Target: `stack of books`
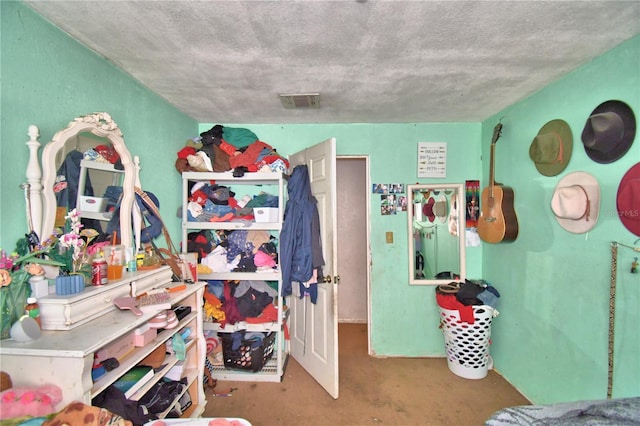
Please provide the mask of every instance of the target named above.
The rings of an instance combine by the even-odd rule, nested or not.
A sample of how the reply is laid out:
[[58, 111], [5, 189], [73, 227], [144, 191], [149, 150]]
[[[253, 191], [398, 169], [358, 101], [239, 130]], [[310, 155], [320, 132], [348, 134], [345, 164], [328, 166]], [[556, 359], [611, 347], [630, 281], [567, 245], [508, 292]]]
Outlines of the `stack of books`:
[[129, 399], [154, 377], [154, 371], [152, 367], [146, 366], [136, 366], [131, 369], [112, 384], [123, 392], [126, 398]]

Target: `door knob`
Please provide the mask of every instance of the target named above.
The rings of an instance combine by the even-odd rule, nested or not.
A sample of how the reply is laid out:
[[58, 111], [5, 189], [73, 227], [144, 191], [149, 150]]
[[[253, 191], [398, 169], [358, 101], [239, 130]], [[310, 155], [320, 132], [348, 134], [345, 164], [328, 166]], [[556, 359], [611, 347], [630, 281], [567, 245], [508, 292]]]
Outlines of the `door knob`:
[[[326, 275], [328, 276], [323, 277], [321, 282], [324, 283], [330, 283], [332, 282], [332, 278], [330, 275]], [[334, 279], [334, 280], [337, 285], [340, 281], [340, 277], [338, 274]]]

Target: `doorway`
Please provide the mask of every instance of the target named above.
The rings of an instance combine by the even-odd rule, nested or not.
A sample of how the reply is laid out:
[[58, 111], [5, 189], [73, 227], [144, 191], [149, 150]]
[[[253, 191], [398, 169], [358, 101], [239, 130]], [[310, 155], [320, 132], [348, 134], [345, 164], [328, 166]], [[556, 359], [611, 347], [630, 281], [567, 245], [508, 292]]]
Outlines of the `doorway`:
[[369, 197], [369, 159], [365, 156], [336, 156], [337, 216], [337, 250], [340, 281], [338, 288], [338, 323], [363, 323], [367, 325], [367, 351], [370, 355], [370, 332], [369, 328], [370, 316], [369, 286], [370, 282], [369, 263], [369, 215], [370, 208]]

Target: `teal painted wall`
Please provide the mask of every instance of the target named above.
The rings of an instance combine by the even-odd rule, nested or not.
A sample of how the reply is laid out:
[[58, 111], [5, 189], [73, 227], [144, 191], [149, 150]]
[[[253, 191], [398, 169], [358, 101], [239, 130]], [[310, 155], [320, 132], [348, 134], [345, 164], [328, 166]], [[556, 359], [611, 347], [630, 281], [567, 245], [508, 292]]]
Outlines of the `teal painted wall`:
[[[619, 183], [626, 171], [640, 160], [640, 137], [636, 134], [635, 142], [624, 157], [611, 164], [594, 163], [586, 154], [580, 137], [587, 118], [595, 107], [604, 101], [614, 99], [624, 100], [640, 117], [640, 36], [637, 36], [530, 97], [506, 109], [483, 123], [482, 136], [483, 158], [488, 159], [492, 129], [501, 116], [505, 131], [496, 146], [496, 179], [514, 188], [516, 209], [521, 233], [513, 244], [483, 245], [483, 276], [501, 290], [500, 315], [494, 321], [492, 354], [498, 371], [533, 401], [543, 403], [570, 400], [605, 398], [607, 389], [609, 296], [612, 240], [633, 246], [638, 237], [628, 231], [617, 217], [616, 198]], [[638, 254], [628, 248], [619, 248], [616, 304], [613, 397], [640, 396], [640, 274], [630, 274], [631, 261]], [[552, 194], [560, 178], [573, 171], [585, 171], [596, 177], [600, 184], [601, 196], [598, 224], [587, 234], [571, 234], [559, 226], [550, 208]], [[529, 146], [540, 128], [548, 121], [557, 118], [565, 120], [572, 129], [574, 145], [569, 165], [558, 177], [546, 177], [538, 173], [528, 154]], [[483, 176], [488, 176], [488, 160], [483, 163]]]
[[[336, 155], [361, 155], [370, 157], [371, 183], [464, 183], [465, 179], [480, 179], [480, 146], [478, 142], [481, 128], [479, 123], [432, 124], [377, 124], [290, 125], [233, 124], [229, 127], [248, 127], [263, 141], [271, 145], [285, 156], [332, 137], [337, 139]], [[371, 212], [371, 253], [372, 259], [371, 282], [371, 330], [373, 351], [380, 356], [444, 356], [444, 350], [441, 332], [438, 328], [438, 313], [436, 307], [433, 286], [410, 286], [408, 282], [407, 213], [382, 216], [380, 212], [380, 194], [371, 194], [369, 189]], [[418, 142], [447, 142], [447, 177], [442, 179], [417, 179], [417, 152]], [[470, 277], [481, 277], [481, 248], [467, 248], [467, 272]], [[385, 243], [385, 234], [388, 230], [394, 233], [394, 244]], [[214, 123], [200, 124], [201, 131], [208, 130]]]
[[[100, 111], [108, 112], [121, 129], [126, 143], [132, 155], [139, 155], [141, 159], [141, 181], [145, 189], [160, 195], [162, 216], [175, 216], [175, 206], [166, 197], [179, 193], [181, 187], [174, 166], [176, 150], [172, 146], [183, 146], [185, 138], [197, 130], [197, 122], [179, 111], [106, 60], [88, 49], [49, 23], [22, 3], [1, 1], [1, 50], [0, 183], [0, 245], [7, 250], [13, 250], [16, 240], [27, 231], [24, 200], [19, 184], [26, 182], [25, 171], [28, 159], [28, 150], [25, 144], [29, 125], [34, 124], [40, 128], [40, 141], [43, 147], [58, 130], [63, 128], [77, 116]], [[172, 230], [172, 235], [180, 235], [178, 228]]]
[[[610, 254], [609, 242], [615, 240], [629, 244], [637, 239], [621, 225], [615, 214], [615, 196], [621, 176], [640, 159], [640, 146], [637, 141], [624, 158], [607, 166], [591, 162], [582, 151], [579, 136], [589, 112], [603, 100], [622, 99], [640, 111], [640, 37], [636, 37], [536, 94], [481, 123], [306, 125], [228, 124], [233, 127], [247, 127], [285, 155], [330, 137], [337, 137], [337, 155], [368, 155], [371, 161], [371, 182], [417, 183], [415, 161], [418, 141], [448, 142], [448, 178], [420, 183], [462, 182], [467, 179], [487, 179], [490, 132], [500, 116], [506, 128], [497, 146], [497, 178], [515, 189], [521, 236], [512, 244], [467, 248], [468, 276], [488, 279], [501, 291], [500, 316], [494, 321], [492, 354], [498, 371], [536, 403], [604, 397], [606, 392], [608, 305]], [[43, 144], [76, 116], [96, 111], [109, 111], [121, 128], [131, 152], [141, 157], [143, 186], [160, 196], [162, 214], [176, 243], [180, 234], [180, 224], [174, 213], [180, 202], [180, 178], [174, 168], [175, 155], [186, 139], [216, 123], [197, 124], [100, 57], [84, 48], [20, 3], [1, 2], [1, 38], [0, 199], [0, 242], [13, 244], [26, 230], [21, 189], [28, 153], [24, 145], [29, 124], [39, 125]], [[378, 214], [379, 199], [371, 193], [372, 311], [372, 346], [378, 356], [442, 356], [444, 351], [432, 287], [408, 286], [406, 215], [382, 216]], [[594, 174], [601, 183], [602, 202], [598, 224], [588, 235], [571, 235], [558, 226], [548, 207], [558, 177], [550, 178], [539, 175], [528, 157], [528, 147], [541, 125], [554, 118], [566, 119], [574, 133], [574, 153], [565, 174], [579, 169]], [[638, 304], [640, 288], [637, 276], [625, 272], [634, 254], [621, 248], [616, 317], [616, 347], [614, 396], [639, 395], [640, 360]], [[385, 244], [386, 231], [394, 232], [394, 244]]]

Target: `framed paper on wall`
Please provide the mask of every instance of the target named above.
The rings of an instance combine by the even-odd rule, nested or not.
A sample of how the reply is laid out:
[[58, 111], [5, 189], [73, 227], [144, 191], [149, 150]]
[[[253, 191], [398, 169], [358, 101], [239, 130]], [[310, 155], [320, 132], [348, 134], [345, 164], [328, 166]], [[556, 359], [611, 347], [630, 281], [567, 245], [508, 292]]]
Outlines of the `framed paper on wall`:
[[447, 142], [418, 142], [418, 153], [417, 176], [419, 178], [446, 178], [446, 162]]

